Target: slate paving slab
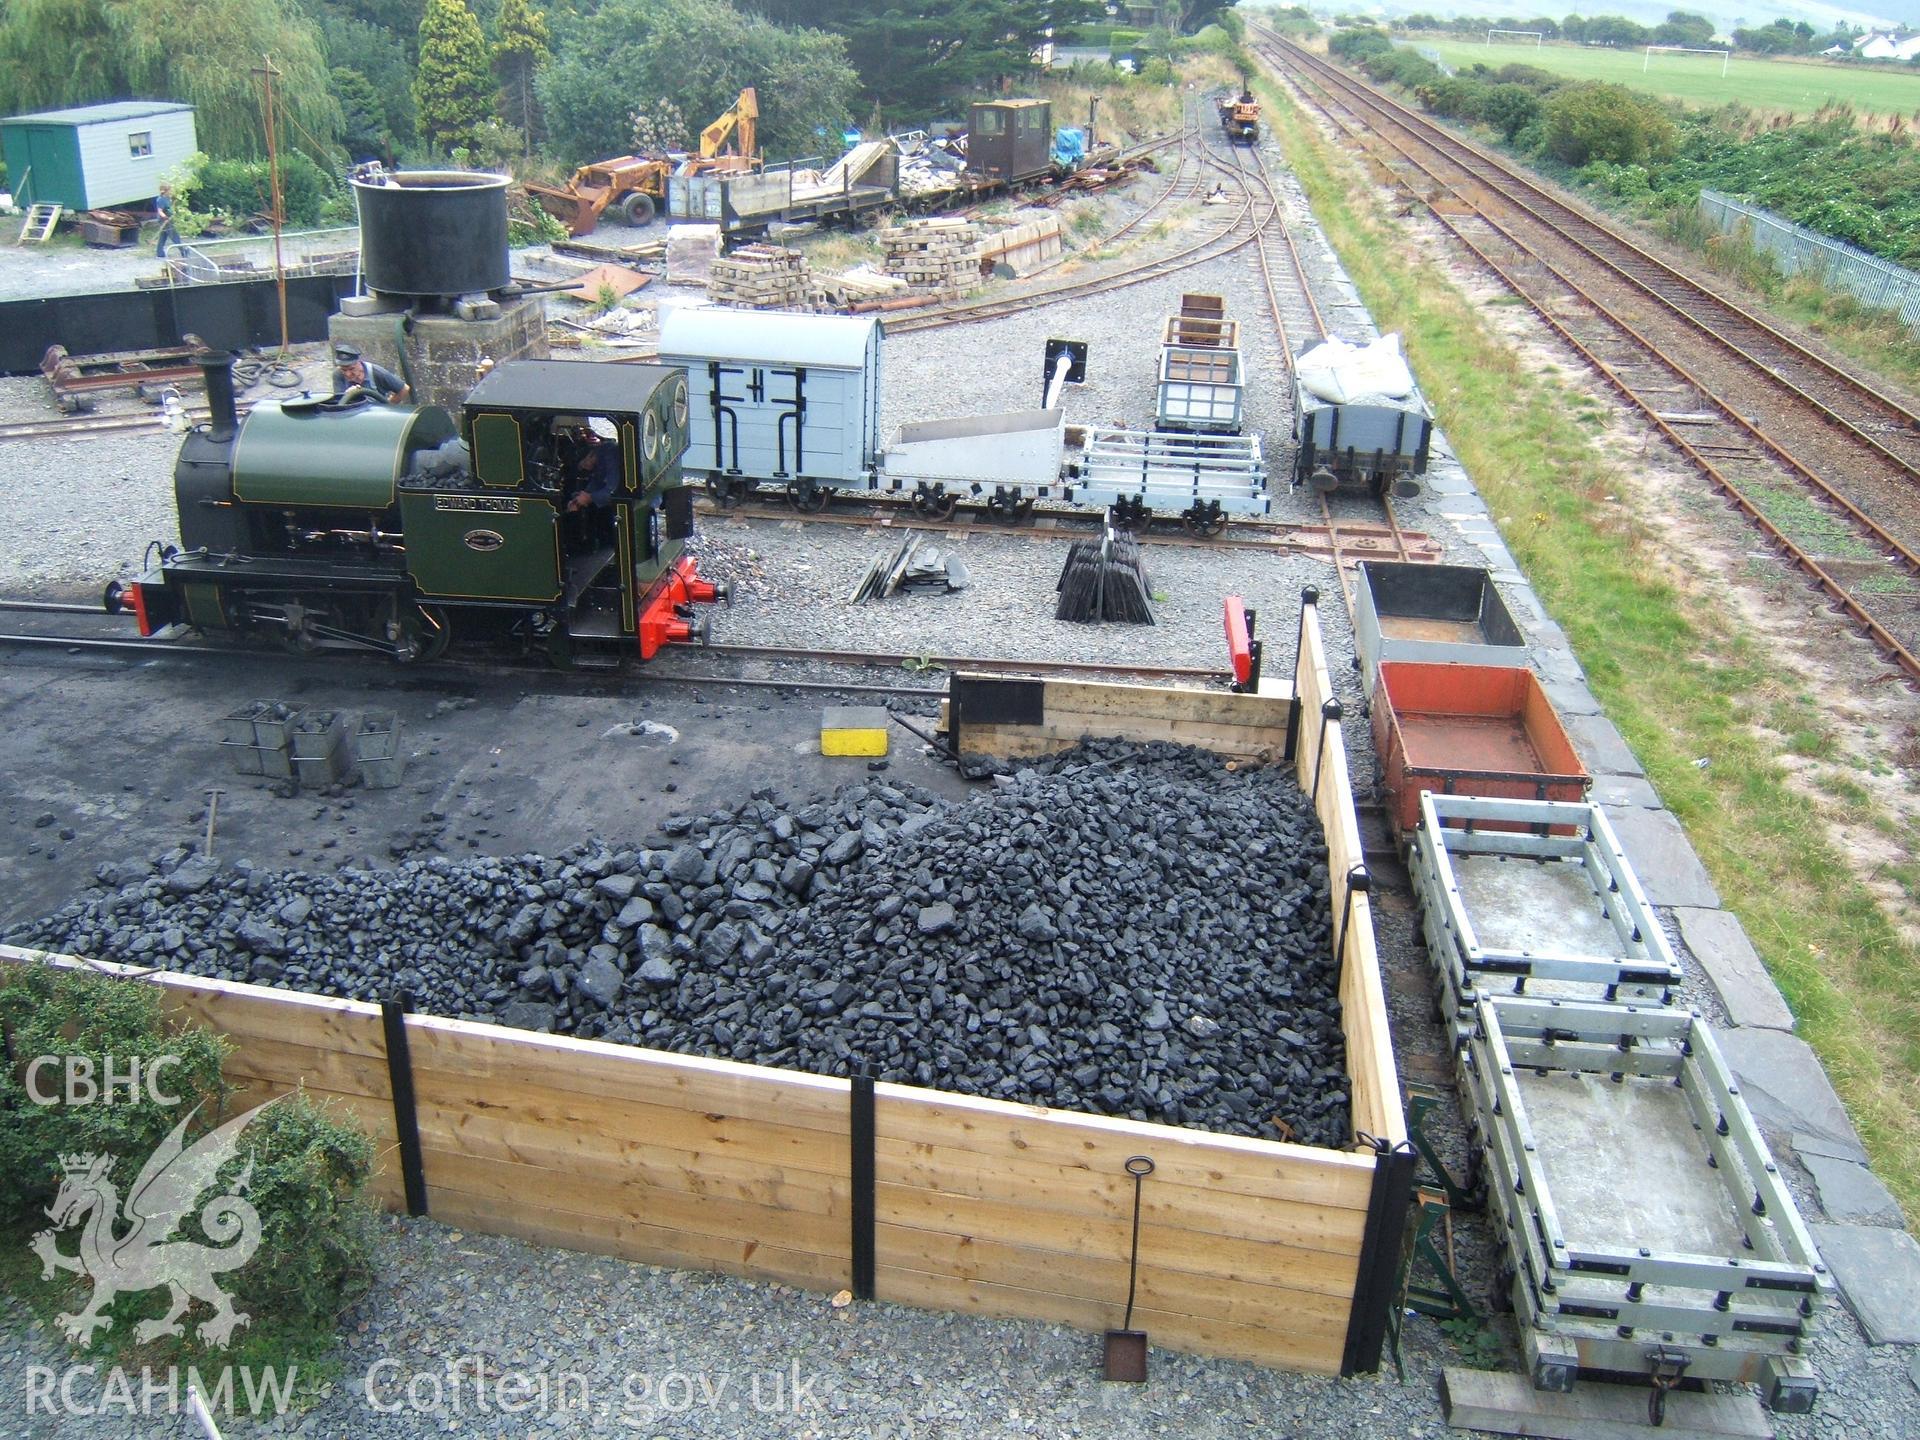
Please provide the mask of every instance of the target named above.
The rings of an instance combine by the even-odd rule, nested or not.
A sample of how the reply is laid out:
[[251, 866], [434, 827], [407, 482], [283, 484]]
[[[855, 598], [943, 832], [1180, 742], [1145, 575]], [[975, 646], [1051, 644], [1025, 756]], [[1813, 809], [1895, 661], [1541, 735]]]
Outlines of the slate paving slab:
[[1686, 946], [1701, 963], [1735, 1025], [1793, 1030], [1795, 1020], [1736, 916], [1724, 910], [1676, 906], [1674, 916]]
[[1801, 1153], [1799, 1157], [1814, 1179], [1821, 1206], [1830, 1220], [1841, 1223], [1903, 1227], [1906, 1220], [1897, 1200], [1868, 1168], [1853, 1161], [1812, 1153]]
[[1608, 807], [1608, 816], [1651, 903], [1660, 906], [1720, 907], [1719, 897], [1677, 819], [1667, 810]]
[[1839, 1099], [1812, 1049], [1799, 1037], [1777, 1029], [1737, 1028], [1718, 1032], [1715, 1037], [1760, 1128], [1772, 1135], [1817, 1137], [1842, 1156], [1864, 1164], [1868, 1158]]
[[1810, 1227], [1824, 1260], [1833, 1272], [1845, 1302], [1859, 1320], [1871, 1344], [1920, 1343], [1920, 1308], [1914, 1297], [1920, 1294], [1920, 1245], [1903, 1230], [1877, 1226], [1817, 1224]]
[[1592, 801], [1605, 807], [1637, 808], [1655, 810], [1662, 808], [1658, 793], [1645, 777], [1620, 775], [1595, 776], [1588, 795]]
[[1566, 717], [1601, 714], [1601, 705], [1582, 680], [1543, 680], [1543, 688], [1556, 711], [1565, 721]]
[[1578, 752], [1592, 774], [1644, 776], [1644, 770], [1619, 731], [1610, 720], [1599, 714], [1562, 715], [1564, 725]]

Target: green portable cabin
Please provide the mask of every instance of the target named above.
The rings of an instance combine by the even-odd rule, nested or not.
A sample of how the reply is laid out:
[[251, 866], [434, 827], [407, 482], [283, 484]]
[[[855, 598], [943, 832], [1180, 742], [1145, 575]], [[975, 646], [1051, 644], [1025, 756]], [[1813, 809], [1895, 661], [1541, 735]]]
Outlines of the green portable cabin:
[[127, 206], [153, 199], [164, 176], [187, 160], [197, 148], [193, 106], [168, 101], [119, 101], [15, 116], [0, 120], [0, 143], [15, 204], [56, 203], [75, 211]]

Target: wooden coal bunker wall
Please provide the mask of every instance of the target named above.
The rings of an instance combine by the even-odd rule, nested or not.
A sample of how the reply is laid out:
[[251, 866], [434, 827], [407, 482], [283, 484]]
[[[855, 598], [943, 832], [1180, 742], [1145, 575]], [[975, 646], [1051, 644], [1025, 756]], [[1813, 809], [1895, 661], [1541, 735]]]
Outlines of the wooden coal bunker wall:
[[[1256, 733], [1313, 793], [1330, 849], [1356, 1145], [1344, 1152], [1087, 1115], [884, 1083], [859, 1082], [428, 1016], [263, 987], [100, 965], [162, 986], [176, 1014], [227, 1035], [235, 1048], [226, 1068], [244, 1106], [297, 1088], [349, 1110], [371, 1134], [379, 1155], [373, 1189], [381, 1204], [473, 1230], [666, 1266], [694, 1268], [935, 1308], [1064, 1323], [1092, 1332], [1119, 1325], [1126, 1292], [1133, 1186], [1123, 1167], [1129, 1155], [1151, 1155], [1157, 1167], [1144, 1186], [1136, 1325], [1163, 1347], [1313, 1372], [1350, 1373], [1377, 1368], [1411, 1175], [1366, 894], [1346, 881], [1360, 854], [1342, 739], [1314, 608], [1303, 610], [1294, 680], [1253, 695], [1176, 691], [1178, 716], [1133, 727], [1123, 686], [1081, 688], [1077, 700], [1108, 691], [1109, 708], [1089, 707], [1086, 733], [1156, 739], [1163, 724], [1191, 722]], [[394, 1081], [412, 1092], [418, 1162], [403, 1143]], [[26, 963], [46, 956], [0, 946], [0, 959]], [[1224, 725], [1199, 702], [1221, 701]]]

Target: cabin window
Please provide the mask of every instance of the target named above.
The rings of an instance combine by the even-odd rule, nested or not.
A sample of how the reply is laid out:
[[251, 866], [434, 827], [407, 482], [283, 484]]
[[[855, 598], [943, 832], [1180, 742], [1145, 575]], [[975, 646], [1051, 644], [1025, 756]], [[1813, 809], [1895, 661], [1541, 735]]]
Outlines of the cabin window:
[[983, 109], [978, 116], [980, 134], [987, 136], [998, 136], [1005, 133], [1005, 113], [999, 110]]
[[144, 158], [152, 156], [152, 135], [150, 131], [129, 133], [128, 140], [131, 158]]

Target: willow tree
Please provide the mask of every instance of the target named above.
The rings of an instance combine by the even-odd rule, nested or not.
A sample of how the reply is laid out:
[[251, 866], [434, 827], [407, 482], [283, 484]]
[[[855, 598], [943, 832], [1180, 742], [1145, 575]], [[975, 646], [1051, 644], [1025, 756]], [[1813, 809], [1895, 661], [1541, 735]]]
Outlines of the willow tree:
[[286, 144], [330, 165], [342, 122], [317, 30], [303, 12], [286, 0], [12, 0], [0, 9], [0, 110], [11, 112], [131, 97], [181, 101], [193, 105], [200, 148], [218, 156], [255, 159], [265, 151], [260, 70], [271, 56]]

